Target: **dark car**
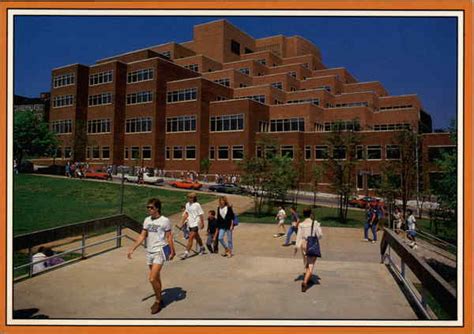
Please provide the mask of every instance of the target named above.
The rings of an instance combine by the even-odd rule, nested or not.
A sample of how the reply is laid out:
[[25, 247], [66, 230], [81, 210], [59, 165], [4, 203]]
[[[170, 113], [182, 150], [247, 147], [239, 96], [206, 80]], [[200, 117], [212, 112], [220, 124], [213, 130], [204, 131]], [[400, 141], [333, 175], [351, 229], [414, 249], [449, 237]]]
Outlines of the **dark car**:
[[245, 189], [236, 184], [230, 183], [225, 183], [221, 184], [217, 184], [209, 186], [209, 190], [211, 191], [225, 193], [229, 193], [233, 194], [244, 193]]

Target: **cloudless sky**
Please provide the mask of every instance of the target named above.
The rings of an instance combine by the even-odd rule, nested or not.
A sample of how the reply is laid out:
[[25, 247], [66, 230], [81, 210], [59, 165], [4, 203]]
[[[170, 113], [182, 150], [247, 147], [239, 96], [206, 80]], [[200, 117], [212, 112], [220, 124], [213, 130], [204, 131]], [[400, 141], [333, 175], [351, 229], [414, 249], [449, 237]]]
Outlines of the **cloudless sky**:
[[129, 17], [93, 16], [16, 16], [14, 28], [14, 94], [36, 98], [40, 92], [51, 91], [51, 72], [53, 68], [75, 63], [91, 65], [97, 60], [130, 51], [173, 41], [178, 43], [192, 40], [193, 25], [224, 18], [242, 30], [255, 38], [281, 34], [288, 36], [299, 35], [314, 43], [321, 51], [323, 63], [328, 67], [344, 67], [359, 81], [380, 81], [391, 95], [418, 94], [425, 110], [432, 115], [434, 128], [446, 128], [456, 116], [457, 70], [457, 18], [359, 17], [239, 17], [183, 16], [177, 17], [163, 16]]

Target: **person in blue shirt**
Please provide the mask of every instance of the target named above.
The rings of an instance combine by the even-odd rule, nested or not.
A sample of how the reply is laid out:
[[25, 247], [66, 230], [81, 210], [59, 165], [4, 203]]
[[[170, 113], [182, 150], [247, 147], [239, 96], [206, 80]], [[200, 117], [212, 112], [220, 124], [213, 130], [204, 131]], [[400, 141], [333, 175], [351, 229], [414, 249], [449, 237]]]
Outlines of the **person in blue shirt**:
[[[371, 204], [373, 205], [368, 206], [368, 209], [366, 213], [366, 221], [364, 225], [364, 237], [363, 241], [367, 242], [370, 241], [375, 244], [377, 237], [377, 213], [375, 207], [375, 205]], [[368, 230], [371, 229], [373, 235], [373, 239], [371, 241], [368, 237]]]

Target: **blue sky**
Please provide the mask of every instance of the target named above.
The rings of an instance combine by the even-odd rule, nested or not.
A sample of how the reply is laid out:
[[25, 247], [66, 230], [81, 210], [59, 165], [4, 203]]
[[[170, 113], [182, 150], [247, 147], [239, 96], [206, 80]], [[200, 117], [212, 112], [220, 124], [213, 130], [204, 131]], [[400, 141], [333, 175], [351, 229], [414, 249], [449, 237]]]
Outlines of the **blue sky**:
[[134, 50], [173, 41], [182, 42], [191, 40], [193, 25], [224, 18], [255, 38], [281, 34], [289, 36], [299, 35], [311, 41], [321, 50], [323, 63], [328, 67], [344, 67], [360, 81], [380, 81], [391, 95], [418, 94], [426, 111], [432, 115], [434, 128], [446, 128], [456, 115], [457, 22], [455, 18], [347, 17], [218, 17], [207, 16], [191, 17], [138, 17], [36, 16], [16, 16], [14, 30], [14, 45], [15, 69], [14, 94], [35, 97], [41, 92], [50, 90], [51, 69], [73, 63], [92, 65], [99, 59]]

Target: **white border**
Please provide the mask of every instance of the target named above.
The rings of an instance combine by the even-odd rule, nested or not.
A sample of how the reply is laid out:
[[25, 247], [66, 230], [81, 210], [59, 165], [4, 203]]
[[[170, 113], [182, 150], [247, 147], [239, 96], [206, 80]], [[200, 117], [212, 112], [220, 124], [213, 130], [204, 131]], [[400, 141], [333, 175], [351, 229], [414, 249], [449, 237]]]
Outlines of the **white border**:
[[43, 320], [39, 322], [34, 320], [13, 320], [12, 291], [12, 247], [7, 248], [7, 325], [103, 325], [138, 326], [167, 326], [171, 325], [180, 326], [281, 326], [408, 326], [413, 327], [430, 326], [462, 326], [464, 321], [464, 293], [463, 289], [464, 281], [463, 272], [464, 254], [464, 246], [462, 238], [464, 234], [463, 175], [464, 121], [463, 117], [464, 103], [464, 46], [463, 42], [464, 30], [464, 14], [462, 10], [444, 11], [412, 11], [406, 12], [402, 10], [389, 11], [325, 10], [321, 11], [313, 10], [202, 10], [55, 10], [8, 9], [7, 14], [8, 38], [8, 69], [7, 73], [8, 79], [7, 105], [8, 121], [7, 173], [7, 245], [11, 247], [13, 232], [12, 222], [13, 198], [13, 186], [12, 182], [13, 168], [12, 146], [13, 138], [13, 73], [14, 64], [13, 51], [13, 24], [15, 15], [73, 16], [77, 15], [90, 16], [111, 16], [118, 15], [137, 16], [253, 16], [326, 16], [399, 17], [454, 17], [458, 19], [458, 73], [458, 94], [457, 98], [458, 108], [457, 113], [458, 131], [458, 248], [463, 250], [459, 252], [457, 261], [458, 275], [457, 295], [458, 299], [458, 321], [394, 321], [338, 320], [325, 321], [293, 320], [146, 320]]

